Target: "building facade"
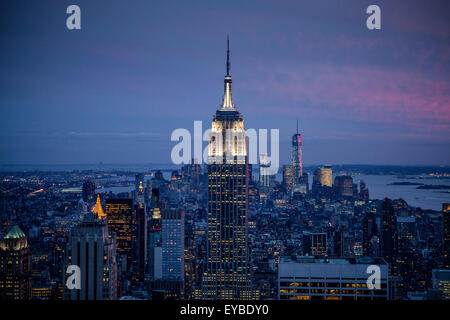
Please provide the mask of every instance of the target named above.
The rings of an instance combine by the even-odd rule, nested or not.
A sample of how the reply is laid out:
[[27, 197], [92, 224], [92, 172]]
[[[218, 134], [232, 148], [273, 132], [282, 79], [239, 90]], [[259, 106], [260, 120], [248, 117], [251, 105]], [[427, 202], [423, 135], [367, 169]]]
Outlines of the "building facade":
[[131, 267], [132, 253], [132, 244], [133, 234], [132, 236], [133, 228], [132, 224], [133, 222], [133, 203], [132, 199], [107, 199], [105, 207], [108, 224], [108, 230], [115, 234], [116, 240], [117, 255], [118, 255], [121, 264], [126, 263], [126, 267], [127, 271]]
[[313, 180], [320, 186], [323, 187], [332, 187], [332, 167], [328, 165], [325, 165], [320, 167], [315, 171]]
[[298, 131], [298, 120], [297, 123], [297, 130], [296, 134], [293, 135], [292, 140], [292, 148], [291, 165], [293, 170], [295, 182], [295, 184], [299, 184], [301, 183], [301, 179], [303, 175], [303, 165], [302, 142], [302, 136]]
[[0, 243], [0, 299], [26, 300], [31, 299], [31, 250], [28, 245], [28, 241], [26, 236], [17, 225], [12, 227]]
[[207, 261], [202, 283], [202, 295], [204, 299], [250, 299], [252, 294], [250, 268], [249, 264], [247, 218], [248, 204], [247, 200], [248, 190], [247, 156], [246, 137], [243, 118], [235, 107], [232, 98], [232, 79], [229, 72], [229, 50], [227, 50], [227, 71], [224, 83], [224, 95], [222, 104], [213, 118], [209, 147], [208, 172], [208, 220], [207, 243]]
[[114, 300], [118, 298], [116, 252], [114, 237], [109, 234], [107, 225], [105, 221], [94, 219], [93, 215], [89, 214], [92, 217], [87, 216], [80, 224], [72, 229], [69, 242], [69, 250], [67, 260], [67, 265], [77, 265], [80, 269], [80, 289], [69, 289], [65, 286], [65, 294], [64, 296], [66, 300]]
[[397, 252], [397, 221], [393, 205], [391, 199], [385, 198], [381, 205], [381, 253], [388, 263], [390, 263], [394, 271], [393, 273], [396, 275], [395, 271], [396, 267], [395, 260], [394, 262]]
[[290, 193], [292, 190], [295, 184], [294, 173], [293, 169], [291, 165], [284, 165], [283, 168], [283, 187], [286, 193]]
[[177, 209], [165, 209], [162, 213], [162, 280], [168, 280], [184, 282], [184, 214], [183, 210]]
[[327, 255], [327, 233], [321, 233], [303, 232], [303, 254], [313, 256], [319, 255], [317, 256], [323, 256]]
[[433, 270], [432, 271], [432, 283], [433, 289], [438, 290], [440, 293], [440, 298], [444, 300], [450, 300], [450, 270], [443, 270], [435, 269]]
[[335, 187], [336, 195], [338, 199], [347, 198], [352, 198], [354, 194], [353, 178], [351, 176], [345, 175], [335, 176], [334, 183]]
[[442, 207], [443, 223], [443, 248], [444, 266], [446, 269], [450, 269], [450, 203], [444, 203]]
[[[278, 283], [279, 293], [278, 298], [282, 300], [388, 300], [389, 294], [389, 285], [388, 266], [384, 260], [380, 259], [365, 258], [360, 260], [339, 258], [340, 259], [316, 259], [312, 257], [299, 257], [295, 260], [284, 258], [281, 259], [278, 269]], [[368, 273], [369, 267], [374, 265], [380, 267], [380, 288], [370, 288], [367, 284], [370, 273]]]

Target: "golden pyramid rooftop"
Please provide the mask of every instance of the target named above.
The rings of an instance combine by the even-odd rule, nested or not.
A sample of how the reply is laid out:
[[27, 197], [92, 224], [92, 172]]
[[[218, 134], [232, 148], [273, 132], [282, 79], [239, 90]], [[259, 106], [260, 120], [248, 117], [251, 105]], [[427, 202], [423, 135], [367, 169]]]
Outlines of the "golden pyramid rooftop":
[[99, 219], [104, 219], [106, 216], [106, 214], [103, 209], [101, 203], [100, 195], [97, 195], [97, 200], [95, 205], [92, 209], [92, 212], [96, 214]]

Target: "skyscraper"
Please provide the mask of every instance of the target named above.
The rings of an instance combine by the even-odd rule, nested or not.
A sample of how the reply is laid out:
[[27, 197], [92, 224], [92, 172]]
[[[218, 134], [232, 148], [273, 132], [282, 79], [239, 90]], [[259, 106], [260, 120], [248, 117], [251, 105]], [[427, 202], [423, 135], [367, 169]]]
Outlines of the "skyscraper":
[[13, 226], [0, 243], [0, 300], [3, 299], [26, 300], [31, 299], [31, 251], [29, 247], [27, 238], [20, 228], [17, 225]]
[[132, 224], [133, 218], [132, 214], [133, 206], [132, 199], [117, 199], [106, 199], [106, 212], [109, 231], [114, 233], [116, 237], [117, 254], [121, 263], [126, 263], [126, 269], [128, 270], [131, 266], [132, 254], [131, 256], [132, 244]]
[[443, 221], [444, 230], [443, 231], [443, 244], [444, 268], [449, 269], [450, 269], [450, 203], [443, 203], [442, 207]]
[[388, 263], [391, 263], [393, 267], [393, 274], [396, 275], [396, 267], [395, 262], [397, 243], [397, 224], [394, 209], [392, 202], [389, 198], [385, 198], [381, 205], [381, 251], [382, 255]]
[[303, 251], [304, 255], [319, 256], [323, 256], [327, 255], [327, 234], [325, 233], [319, 233], [303, 232]]
[[[155, 269], [156, 255], [160, 253], [157, 248], [161, 248], [162, 236], [161, 216], [159, 206], [159, 189], [153, 187], [152, 191], [152, 195], [150, 203], [150, 209], [148, 210], [147, 229], [148, 234], [147, 235], [147, 265], [148, 263], [147, 272], [147, 278], [150, 282], [155, 280]], [[156, 248], [156, 254], [154, 253]]]
[[332, 187], [332, 167], [329, 165], [326, 165], [319, 167], [316, 172], [317, 172], [318, 181], [319, 181], [321, 186]]
[[259, 181], [260, 187], [269, 187], [270, 185], [271, 178], [270, 169], [270, 165], [268, 160], [268, 156], [266, 154], [262, 154], [261, 156], [260, 154], [259, 177]]
[[134, 197], [135, 201], [143, 204], [145, 202], [144, 195], [145, 197], [144, 178], [144, 174], [138, 173], [140, 174], [136, 174], [135, 179], [135, 186]]
[[184, 242], [185, 238], [184, 229], [184, 211], [179, 209], [164, 209], [162, 212], [162, 246], [154, 248], [155, 256], [155, 261], [154, 272], [155, 276], [153, 288], [157, 290], [163, 290], [166, 297], [173, 298], [184, 298], [184, 292], [185, 268], [184, 261]]
[[243, 118], [235, 107], [232, 98], [232, 78], [230, 74], [229, 51], [228, 40], [227, 43], [227, 70], [224, 82], [224, 93], [222, 105], [216, 112], [212, 124], [209, 147], [208, 170], [208, 221], [207, 244], [207, 266], [203, 278], [202, 293], [204, 299], [248, 299], [252, 298], [251, 278], [248, 257], [248, 232], [247, 228], [248, 192], [248, 185], [246, 137]]
[[334, 182], [335, 187], [336, 195], [338, 199], [347, 198], [352, 198], [353, 196], [353, 180], [351, 176], [346, 175], [342, 175], [340, 176], [336, 176]]
[[106, 222], [102, 220], [95, 220], [92, 213], [88, 213], [81, 224], [72, 229], [69, 244], [70, 249], [67, 264], [79, 266], [81, 273], [80, 289], [65, 289], [65, 299], [70, 300], [112, 300], [117, 299], [117, 276], [116, 251], [114, 237], [109, 235]]
[[363, 219], [363, 256], [378, 256], [375, 254], [379, 252], [378, 246], [374, 247], [373, 242], [374, 237], [378, 237], [378, 232], [376, 220], [374, 214], [371, 212], [367, 212]]
[[135, 282], [141, 283], [144, 281], [145, 277], [147, 258], [147, 218], [145, 207], [142, 203], [138, 202], [134, 207], [134, 217], [135, 221], [133, 230], [135, 235], [134, 244], [134, 266]]
[[338, 230], [334, 231], [333, 236], [333, 251], [334, 257], [343, 257], [344, 255], [344, 231], [342, 227]]
[[82, 186], [82, 195], [83, 201], [87, 202], [88, 201], [94, 199], [95, 195], [95, 182], [85, 181]]
[[284, 165], [286, 166], [283, 166], [283, 187], [286, 192], [289, 193], [291, 192], [294, 186], [294, 180], [295, 182], [292, 166], [288, 165]]
[[360, 182], [360, 186], [359, 199], [364, 201], [368, 201], [369, 199], [369, 190], [366, 186], [365, 182], [362, 179]]
[[163, 280], [184, 281], [184, 214], [183, 210], [177, 209], [165, 209], [162, 214], [162, 250], [163, 258], [162, 256], [163, 269], [162, 276]]
[[328, 197], [332, 197], [332, 167], [328, 165], [318, 167], [314, 172], [312, 188], [312, 194], [319, 195]]
[[297, 121], [297, 130], [296, 134], [293, 135], [292, 140], [292, 150], [291, 165], [293, 169], [295, 184], [299, 184], [303, 175], [303, 167], [302, 144], [302, 136], [298, 131], [298, 119]]
[[154, 224], [148, 232], [148, 266], [147, 270], [148, 274], [148, 278], [151, 282], [155, 280], [155, 263], [156, 261], [155, 256], [155, 252], [157, 252], [157, 248], [161, 248], [162, 238], [162, 229], [161, 225], [158, 225]]

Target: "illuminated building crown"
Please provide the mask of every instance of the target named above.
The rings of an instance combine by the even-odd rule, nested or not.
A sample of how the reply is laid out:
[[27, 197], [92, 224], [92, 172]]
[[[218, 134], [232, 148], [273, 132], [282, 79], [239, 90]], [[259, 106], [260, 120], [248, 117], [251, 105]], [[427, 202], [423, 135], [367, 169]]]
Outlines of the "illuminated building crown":
[[10, 230], [4, 238], [0, 243], [0, 249], [6, 251], [6, 250], [10, 250], [19, 251], [20, 250], [28, 247], [27, 238], [26, 236], [20, 228], [19, 226], [15, 225]]
[[106, 217], [106, 214], [105, 214], [101, 204], [100, 195], [97, 195], [97, 200], [95, 205], [92, 209], [92, 212], [96, 214], [99, 219], [102, 219]]
[[226, 68], [227, 72], [224, 81], [224, 92], [223, 101], [221, 106], [218, 110], [225, 111], [236, 111], [236, 109], [232, 100], [232, 78], [230, 74], [230, 61], [229, 56], [230, 58], [229, 43], [229, 39], [227, 36], [227, 61]]

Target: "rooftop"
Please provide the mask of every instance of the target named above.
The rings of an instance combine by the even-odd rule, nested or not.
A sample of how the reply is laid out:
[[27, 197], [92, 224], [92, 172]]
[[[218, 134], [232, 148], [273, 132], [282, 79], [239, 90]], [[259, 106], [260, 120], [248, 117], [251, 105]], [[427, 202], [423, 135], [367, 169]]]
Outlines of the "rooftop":
[[18, 239], [25, 238], [26, 236], [23, 232], [18, 225], [14, 225], [10, 230], [7, 235], [6, 235], [4, 239]]

